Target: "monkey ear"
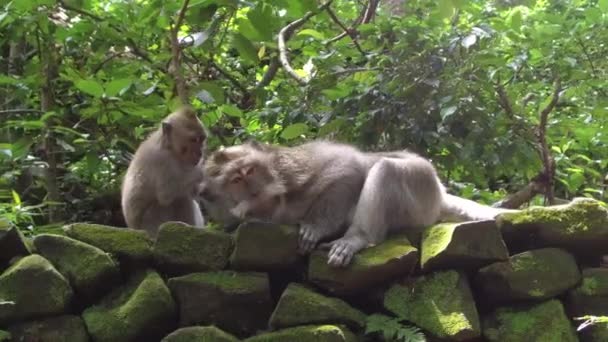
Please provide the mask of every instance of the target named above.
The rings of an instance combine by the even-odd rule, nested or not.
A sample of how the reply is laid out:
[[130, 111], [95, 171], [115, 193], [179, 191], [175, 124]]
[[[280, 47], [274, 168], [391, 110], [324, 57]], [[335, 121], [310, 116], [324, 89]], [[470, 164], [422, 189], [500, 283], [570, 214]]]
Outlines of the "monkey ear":
[[164, 121], [161, 123], [162, 131], [163, 135], [165, 136], [169, 136], [172, 130], [172, 125], [168, 121]]
[[212, 160], [216, 163], [224, 163], [228, 161], [228, 156], [226, 152], [222, 150], [221, 150], [214, 152], [211, 157]]

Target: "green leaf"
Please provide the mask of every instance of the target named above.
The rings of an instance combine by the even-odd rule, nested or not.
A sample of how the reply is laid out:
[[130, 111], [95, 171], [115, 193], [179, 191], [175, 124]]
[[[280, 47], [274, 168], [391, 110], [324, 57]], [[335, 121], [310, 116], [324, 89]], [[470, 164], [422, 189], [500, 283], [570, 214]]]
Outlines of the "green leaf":
[[598, 6], [601, 11], [605, 14], [608, 14], [608, 0], [599, 0], [598, 2]]
[[307, 124], [303, 123], [297, 123], [291, 125], [287, 127], [282, 131], [281, 136], [283, 139], [290, 140], [308, 132], [309, 128]]
[[[224, 102], [224, 90], [221, 86], [214, 82], [205, 82], [200, 84], [202, 89], [201, 93], [197, 94], [197, 95], [203, 102], [221, 104], [225, 103]], [[211, 96], [204, 99], [198, 96], [204, 96]]]
[[21, 205], [21, 199], [19, 195], [16, 191], [12, 190], [12, 194], [13, 202], [17, 205]]
[[233, 117], [242, 117], [243, 115], [242, 111], [238, 108], [234, 106], [226, 104], [221, 107], [221, 111], [226, 114]]
[[251, 42], [251, 41], [241, 34], [235, 34], [233, 38], [233, 42], [234, 46], [242, 57], [246, 59], [255, 64], [259, 63], [258, 62], [257, 50]]
[[441, 18], [448, 18], [452, 16], [454, 12], [454, 5], [452, 1], [450, 0], [439, 0], [438, 3], [439, 15], [440, 13]]
[[449, 106], [451, 107], [442, 108], [440, 112], [440, 117], [441, 115], [442, 120], [444, 120], [455, 113], [457, 109], [457, 107], [455, 106]]
[[123, 89], [128, 88], [131, 84], [132, 83], [131, 79], [117, 79], [110, 82], [105, 86], [106, 94], [107, 96], [112, 97], [118, 95]]
[[75, 83], [76, 87], [83, 92], [98, 98], [102, 97], [104, 93], [104, 90], [101, 84], [100, 84], [94, 80], [80, 80]]
[[303, 35], [311, 36], [312, 37], [319, 40], [324, 40], [325, 38], [325, 36], [320, 32], [316, 30], [312, 29], [304, 29], [297, 33], [298, 36]]
[[262, 2], [258, 2], [254, 9], [249, 11], [247, 15], [251, 23], [260, 36], [264, 41], [270, 41], [273, 37], [273, 33], [271, 24], [273, 23], [273, 17], [272, 8], [268, 5]]
[[514, 31], [519, 32], [521, 28], [522, 24], [522, 13], [520, 8], [515, 8], [511, 13], [507, 19], [508, 24]]

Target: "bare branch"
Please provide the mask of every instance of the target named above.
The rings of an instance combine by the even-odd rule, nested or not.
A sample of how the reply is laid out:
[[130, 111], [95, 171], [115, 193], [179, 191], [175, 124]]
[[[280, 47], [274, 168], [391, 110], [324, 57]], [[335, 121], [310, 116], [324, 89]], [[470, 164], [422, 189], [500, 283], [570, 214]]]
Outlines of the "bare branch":
[[561, 90], [561, 81], [559, 77], [556, 77], [554, 84], [554, 89], [551, 100], [547, 106], [540, 111], [540, 120], [537, 131], [537, 135], [539, 147], [539, 151], [544, 168], [544, 173], [548, 181], [546, 188], [546, 197], [549, 204], [552, 204], [554, 200], [554, 196], [553, 189], [555, 169], [554, 161], [550, 153], [546, 138], [546, 129], [549, 113], [553, 110], [559, 99], [559, 94]]
[[355, 35], [352, 30], [346, 27], [340, 20], [336, 15], [334, 11], [328, 6], [326, 9], [327, 12], [333, 21], [347, 34], [348, 34], [355, 46], [361, 54], [366, 58], [366, 54], [361, 47], [357, 40]]
[[32, 109], [10, 109], [6, 110], [0, 110], [0, 115], [4, 115], [21, 114], [31, 114], [29, 113], [36, 114], [43, 114], [44, 112], [40, 110]]
[[274, 78], [280, 66], [280, 62], [278, 56], [277, 58], [276, 56], [271, 58], [270, 63], [266, 72], [259, 83], [256, 86], [257, 89], [260, 89], [268, 85]]
[[308, 81], [298, 75], [292, 67], [289, 60], [287, 51], [286, 42], [291, 36], [295, 30], [301, 26], [313, 16], [319, 12], [324, 10], [331, 4], [332, 0], [330, 0], [325, 3], [317, 8], [317, 12], [308, 11], [303, 17], [292, 22], [287, 25], [281, 29], [278, 35], [278, 39], [279, 57], [281, 64], [287, 73], [295, 79], [299, 84], [303, 85], [307, 84]]
[[95, 67], [93, 69], [92, 73], [95, 74], [100, 71], [103, 66], [107, 63], [113, 59], [122, 55], [123, 55], [123, 52], [119, 52], [117, 53], [113, 53], [111, 54], [107, 57]]
[[499, 104], [505, 111], [510, 118], [514, 119], [516, 115], [513, 109], [513, 107], [505, 90], [503, 86], [500, 82], [496, 82], [495, 89], [498, 95], [498, 100]]
[[365, 24], [370, 22], [374, 16], [380, 0], [370, 0], [361, 12], [360, 14], [350, 27], [343, 32], [336, 36], [326, 41], [325, 44], [328, 45], [333, 43], [341, 39], [350, 34], [356, 36], [355, 32], [355, 28], [361, 24]]
[[533, 180], [523, 188], [515, 193], [510, 195], [504, 199], [492, 205], [494, 207], [515, 209], [520, 207], [524, 204], [532, 200], [536, 195], [541, 193], [543, 188], [544, 188], [544, 184], [542, 184], [536, 180]]
[[189, 0], [184, 0], [182, 6], [175, 24], [170, 31], [170, 39], [172, 56], [169, 70], [174, 79], [177, 95], [182, 104], [189, 104], [186, 83], [181, 70], [181, 56], [182, 52], [179, 44], [178, 35], [181, 26], [188, 6]]

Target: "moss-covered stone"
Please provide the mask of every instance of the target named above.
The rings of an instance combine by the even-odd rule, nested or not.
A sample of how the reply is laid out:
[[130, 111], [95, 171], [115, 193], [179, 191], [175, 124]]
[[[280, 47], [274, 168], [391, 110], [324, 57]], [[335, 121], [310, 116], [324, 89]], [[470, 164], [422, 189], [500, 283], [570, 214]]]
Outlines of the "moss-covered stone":
[[52, 265], [49, 261], [39, 255], [33, 254], [17, 261], [0, 276], [0, 301], [4, 303], [0, 307], [0, 323], [20, 321], [44, 315], [61, 314], [67, 310], [73, 298], [73, 292], [68, 282]]
[[140, 340], [145, 341], [159, 340], [175, 327], [177, 308], [169, 290], [158, 273], [151, 270], [147, 270], [134, 275], [124, 286], [114, 290], [98, 304], [85, 310], [82, 315], [90, 335], [96, 341], [111, 341], [115, 342]]
[[318, 293], [302, 285], [295, 283], [291, 283], [282, 294], [269, 322], [269, 326], [273, 329], [278, 329], [300, 325], [315, 324], [344, 324], [354, 329], [360, 329], [364, 327], [366, 316], [360, 311], [352, 307], [347, 303], [341, 299], [328, 297]]
[[171, 275], [178, 275], [195, 272], [221, 270], [228, 264], [228, 260], [233, 248], [233, 243], [232, 236], [228, 234], [212, 230], [196, 228], [179, 222], [166, 222], [160, 226], [156, 242], [154, 246], [154, 254], [157, 265], [164, 272]]
[[480, 294], [491, 302], [497, 303], [515, 300], [531, 299], [540, 300], [550, 298], [562, 293], [576, 285], [580, 279], [580, 272], [573, 256], [566, 251], [556, 248], [545, 248], [525, 252], [511, 256], [508, 261], [491, 264], [479, 270], [475, 281], [479, 286]]
[[240, 225], [236, 232], [235, 237], [236, 242], [234, 251], [231, 256], [230, 261], [231, 268], [239, 270], [260, 271], [270, 271], [287, 269], [292, 267], [300, 259], [297, 251], [298, 243], [298, 231], [296, 227], [284, 225], [275, 225], [267, 223], [255, 222], [248, 222]]
[[387, 309], [400, 317], [413, 323], [436, 337], [459, 341], [475, 338], [481, 336], [479, 317], [467, 278], [461, 273], [454, 271], [441, 271], [414, 279], [413, 283], [405, 285], [393, 285], [385, 294], [384, 304]]
[[61, 274], [67, 278], [79, 297], [88, 301], [97, 298], [120, 281], [120, 274], [118, 266], [110, 256], [99, 248], [65, 236], [46, 234], [42, 234], [34, 237], [34, 243], [38, 252], [51, 262]]
[[217, 272], [194, 273], [187, 275], [169, 279], [168, 285], [177, 301], [180, 309], [180, 325], [185, 326], [201, 324], [206, 325], [215, 325], [222, 329], [242, 337], [253, 333], [258, 329], [265, 328], [272, 309], [272, 304], [267, 274], [254, 272], [242, 273], [231, 271], [219, 271]]
[[449, 223], [439, 224], [428, 228], [423, 232], [421, 248], [421, 267], [423, 271], [452, 268], [465, 269], [475, 269], [493, 262], [507, 260], [509, 256], [507, 248], [497, 227], [494, 220], [457, 223]]
[[230, 334], [225, 332], [214, 326], [193, 326], [189, 327], [181, 328], [171, 333], [161, 340], [161, 342], [235, 342], [239, 341], [237, 338]]
[[89, 338], [83, 320], [78, 316], [64, 315], [31, 322], [22, 323], [17, 325], [11, 326], [9, 330], [14, 341], [60, 342], [88, 342]]
[[2, 227], [0, 230], [0, 265], [7, 263], [15, 256], [23, 256], [31, 254], [30, 250], [25, 242], [25, 239], [19, 229], [15, 227]]
[[10, 342], [12, 339], [11, 335], [8, 331], [0, 330], [0, 342]]
[[356, 336], [346, 328], [332, 325], [319, 325], [321, 326], [308, 325], [284, 329], [279, 331], [261, 334], [244, 340], [246, 342], [353, 342], [357, 341]]
[[152, 241], [147, 235], [145, 231], [126, 228], [120, 228], [96, 224], [80, 223], [75, 223], [64, 227], [66, 235], [72, 238], [89, 244], [97, 247], [118, 257], [120, 261], [129, 261], [146, 262], [152, 259]]
[[598, 316], [608, 316], [608, 268], [587, 268], [582, 271], [582, 280], [580, 284], [569, 292], [567, 303], [568, 303], [568, 310], [572, 315], [577, 316], [593, 315]]
[[376, 246], [364, 249], [355, 255], [350, 265], [342, 268], [333, 267], [327, 264], [327, 251], [316, 251], [311, 254], [309, 262], [308, 275], [309, 281], [333, 293], [346, 295], [363, 292], [377, 285], [383, 284], [391, 280], [410, 273], [418, 263], [419, 255], [417, 248], [413, 247], [406, 237], [402, 235], [387, 240]]
[[575, 198], [571, 203], [546, 207], [533, 207], [517, 212], [500, 214], [497, 218], [497, 223], [511, 252], [515, 252], [544, 247], [560, 247], [578, 255], [586, 256], [593, 255], [600, 255], [606, 252], [605, 246], [608, 245], [608, 209], [598, 201], [588, 198]]
[[563, 342], [578, 341], [573, 327], [566, 316], [562, 304], [557, 300], [550, 300], [543, 303], [523, 308], [512, 308], [506, 307], [498, 309], [487, 317], [483, 318], [483, 335], [488, 341], [511, 342], [531, 341], [544, 342], [553, 342], [558, 341]]

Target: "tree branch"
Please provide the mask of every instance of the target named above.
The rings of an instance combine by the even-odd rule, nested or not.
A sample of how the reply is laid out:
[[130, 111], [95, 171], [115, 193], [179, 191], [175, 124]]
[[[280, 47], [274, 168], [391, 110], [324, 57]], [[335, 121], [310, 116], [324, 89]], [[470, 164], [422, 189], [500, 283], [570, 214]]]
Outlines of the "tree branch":
[[280, 66], [281, 65], [278, 57], [275, 56], [271, 58], [270, 63], [266, 72], [260, 81], [256, 86], [256, 89], [260, 89], [268, 85], [274, 78]]
[[370, 0], [367, 4], [363, 9], [360, 14], [350, 27], [343, 32], [336, 36], [326, 41], [324, 45], [329, 45], [341, 39], [350, 34], [356, 36], [355, 32], [355, 28], [361, 24], [365, 24], [370, 22], [374, 16], [380, 0]]
[[539, 151], [544, 168], [544, 173], [547, 178], [546, 191], [546, 197], [549, 204], [553, 204], [554, 198], [553, 190], [555, 169], [554, 161], [550, 153], [546, 138], [546, 128], [549, 114], [555, 107], [559, 99], [559, 94], [561, 90], [561, 81], [558, 75], [555, 80], [554, 85], [554, 89], [551, 100], [547, 106], [541, 110], [539, 124], [537, 130], [537, 136], [539, 147]]
[[188, 7], [189, 0], [184, 0], [175, 24], [170, 30], [171, 54], [172, 52], [170, 72], [174, 79], [177, 95], [182, 104], [189, 104], [186, 83], [181, 70], [181, 54], [182, 52], [179, 44], [178, 35], [179, 31], [185, 15], [185, 13]]
[[327, 2], [317, 8], [317, 12], [308, 11], [303, 17], [292, 22], [287, 25], [281, 29], [278, 35], [278, 39], [279, 57], [281, 64], [286, 72], [295, 79], [298, 83], [302, 85], [307, 85], [308, 81], [298, 75], [292, 67], [289, 60], [287, 51], [286, 42], [291, 36], [295, 30], [301, 26], [313, 16], [319, 12], [324, 10], [331, 4], [332, 0], [328, 0]]
[[348, 34], [358, 51], [366, 58], [366, 54], [363, 50], [358, 42], [354, 33], [342, 23], [336, 15], [334, 11], [328, 6], [326, 10], [332, 20], [347, 34]]

